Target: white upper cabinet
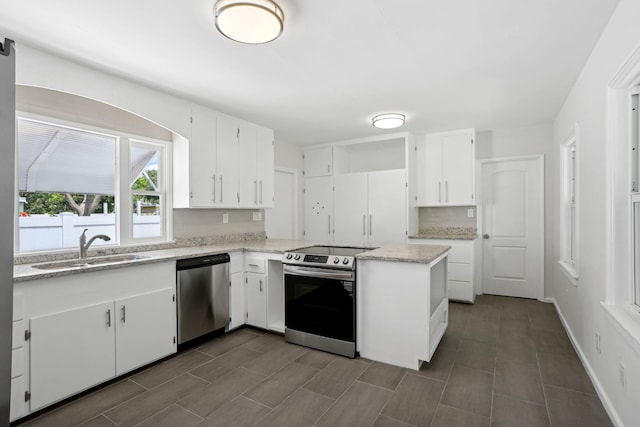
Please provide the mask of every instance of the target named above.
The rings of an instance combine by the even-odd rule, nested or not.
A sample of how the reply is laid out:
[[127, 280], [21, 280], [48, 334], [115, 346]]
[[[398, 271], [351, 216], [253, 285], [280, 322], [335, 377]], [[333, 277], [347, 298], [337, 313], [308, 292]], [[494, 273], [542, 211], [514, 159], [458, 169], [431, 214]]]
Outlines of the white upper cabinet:
[[416, 206], [456, 206], [475, 205], [475, 129], [470, 129], [431, 134], [425, 136], [416, 143]]
[[240, 207], [249, 208], [268, 208], [273, 207], [274, 179], [274, 134], [272, 130], [264, 128], [245, 122], [241, 122], [239, 127], [240, 171], [239, 183], [240, 187], [239, 202]]
[[274, 131], [200, 107], [192, 109], [190, 141], [180, 137], [174, 140], [174, 207], [181, 208], [264, 208], [273, 206], [274, 176]]
[[324, 147], [313, 148], [305, 150], [304, 155], [303, 169], [305, 177], [310, 177], [327, 176], [333, 174], [333, 155], [332, 146], [326, 146]]

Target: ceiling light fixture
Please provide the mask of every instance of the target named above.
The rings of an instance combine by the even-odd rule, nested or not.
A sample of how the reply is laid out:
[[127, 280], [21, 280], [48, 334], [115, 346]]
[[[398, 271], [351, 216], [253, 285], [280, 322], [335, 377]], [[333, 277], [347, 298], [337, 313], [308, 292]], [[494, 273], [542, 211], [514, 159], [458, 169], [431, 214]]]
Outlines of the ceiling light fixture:
[[397, 113], [386, 113], [377, 115], [372, 118], [372, 123], [374, 127], [382, 129], [389, 129], [396, 128], [405, 124], [405, 115]]
[[219, 31], [228, 38], [242, 43], [253, 44], [260, 44], [269, 42], [277, 38], [283, 32], [284, 16], [282, 9], [272, 0], [218, 0], [214, 6], [215, 24]]

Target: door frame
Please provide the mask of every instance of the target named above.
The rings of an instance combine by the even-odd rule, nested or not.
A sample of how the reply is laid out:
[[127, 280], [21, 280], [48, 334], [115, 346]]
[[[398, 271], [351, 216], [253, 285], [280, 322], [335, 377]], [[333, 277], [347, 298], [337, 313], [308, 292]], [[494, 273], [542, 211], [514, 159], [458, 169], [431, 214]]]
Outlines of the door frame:
[[537, 155], [530, 155], [482, 159], [476, 160], [477, 165], [476, 170], [476, 183], [480, 183], [476, 187], [476, 197], [478, 233], [478, 237], [480, 241], [478, 253], [475, 262], [478, 269], [476, 291], [477, 294], [483, 294], [484, 286], [484, 251], [483, 236], [484, 232], [483, 213], [483, 183], [482, 178], [485, 165], [496, 163], [518, 161], [536, 161], [540, 177], [539, 185], [541, 190], [539, 203], [540, 203], [539, 221], [538, 225], [540, 250], [540, 269], [539, 273], [540, 281], [537, 286], [536, 296], [538, 300], [545, 301], [545, 230], [544, 226], [545, 222], [545, 195], [544, 154]]
[[[299, 223], [298, 216], [299, 218], [298, 195], [299, 184], [298, 181], [298, 170], [293, 168], [286, 167], [280, 166], [274, 166], [274, 195], [275, 193], [275, 173], [277, 172], [284, 173], [292, 175], [293, 184], [292, 205], [293, 213], [292, 217], [293, 227], [293, 240], [298, 240], [300, 235], [298, 227]], [[274, 198], [274, 206], [277, 201]], [[266, 221], [265, 223], [265, 233], [266, 231]]]

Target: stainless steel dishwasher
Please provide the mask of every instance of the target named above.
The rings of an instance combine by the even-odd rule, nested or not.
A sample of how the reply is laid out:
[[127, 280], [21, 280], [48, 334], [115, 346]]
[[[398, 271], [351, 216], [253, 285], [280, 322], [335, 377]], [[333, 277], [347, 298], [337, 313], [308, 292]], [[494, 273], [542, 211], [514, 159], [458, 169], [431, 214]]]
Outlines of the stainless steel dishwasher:
[[178, 344], [181, 344], [221, 328], [226, 328], [229, 324], [229, 266], [230, 258], [227, 253], [209, 256], [181, 260], [177, 260], [177, 308]]

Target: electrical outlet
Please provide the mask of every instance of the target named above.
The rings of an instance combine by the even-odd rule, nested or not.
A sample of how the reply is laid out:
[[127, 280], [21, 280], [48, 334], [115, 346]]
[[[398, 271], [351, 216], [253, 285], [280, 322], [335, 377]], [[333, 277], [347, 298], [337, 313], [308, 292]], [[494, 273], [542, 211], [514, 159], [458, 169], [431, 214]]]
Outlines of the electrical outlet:
[[622, 390], [626, 390], [626, 370], [625, 365], [621, 362], [619, 362], [619, 379]]
[[260, 211], [256, 211], [254, 212], [253, 213], [253, 221], [261, 221], [262, 219], [262, 212]]
[[474, 212], [473, 208], [468, 208], [467, 212], [467, 216], [468, 218], [472, 218], [474, 216]]
[[595, 348], [598, 354], [601, 354], [601, 337], [599, 333], [595, 333]]
[[228, 224], [229, 220], [229, 215], [228, 213], [224, 213], [223, 216], [223, 224]]

